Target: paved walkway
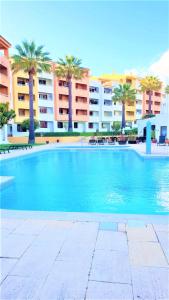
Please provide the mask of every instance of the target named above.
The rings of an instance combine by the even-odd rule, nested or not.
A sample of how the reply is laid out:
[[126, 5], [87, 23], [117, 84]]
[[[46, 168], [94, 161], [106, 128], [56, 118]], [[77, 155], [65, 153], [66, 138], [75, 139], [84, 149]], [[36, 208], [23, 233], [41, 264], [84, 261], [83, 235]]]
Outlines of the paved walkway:
[[31, 149], [23, 150], [22, 149], [16, 150], [11, 150], [10, 153], [0, 154], [0, 159], [4, 160], [5, 159], [14, 158], [18, 157], [23, 156], [41, 151], [53, 149], [58, 149], [64, 147], [68, 148], [73, 147], [80, 147], [85, 148], [83, 147], [97, 148], [99, 149], [104, 148], [109, 149], [113, 148], [114, 149], [117, 145], [118, 149], [121, 149], [126, 148], [126, 146], [132, 149], [133, 149], [142, 156], [153, 157], [153, 156], [164, 157], [169, 157], [169, 146], [157, 146], [156, 144], [152, 144], [152, 154], [150, 155], [146, 155], [146, 147], [145, 143], [141, 143], [139, 144], [119, 146], [118, 144], [114, 145], [109, 145], [105, 144], [104, 146], [98, 145], [93, 145], [95, 146], [90, 145], [86, 142], [81, 142], [77, 143], [53, 143], [45, 145], [35, 146]]
[[96, 220], [96, 216], [92, 221], [78, 221], [73, 218], [70, 220], [57, 220], [49, 218], [28, 218], [29, 215], [20, 212], [21, 217], [11, 218], [13, 212], [9, 210], [10, 216], [4, 215], [1, 219], [1, 290], [0, 299], [23, 300], [29, 299], [40, 300], [59, 300], [63, 299], [76, 300], [102, 300], [132, 300], [169, 300], [169, 225], [166, 217], [153, 217], [152, 220], [162, 220], [162, 222], [145, 221], [146, 217], [134, 219], [134, 216], [126, 221], [118, 221], [118, 214], [115, 219], [112, 215], [108, 215], [108, 222], [106, 222], [106, 215], [100, 218], [105, 221]]

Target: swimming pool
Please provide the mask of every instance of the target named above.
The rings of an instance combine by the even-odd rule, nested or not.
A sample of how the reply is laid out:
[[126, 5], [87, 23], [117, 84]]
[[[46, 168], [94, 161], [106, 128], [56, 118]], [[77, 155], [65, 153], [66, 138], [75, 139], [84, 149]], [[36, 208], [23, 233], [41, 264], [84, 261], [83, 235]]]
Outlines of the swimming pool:
[[143, 159], [133, 151], [125, 149], [123, 150], [103, 150], [102, 149], [88, 149], [52, 150], [40, 152], [19, 158], [11, 159], [1, 162], [1, 175], [8, 176], [15, 176], [13, 182], [2, 189], [0, 206], [4, 209], [30, 210], [49, 211], [81, 212], [120, 213], [159, 214], [165, 214], [169, 213], [169, 159]]

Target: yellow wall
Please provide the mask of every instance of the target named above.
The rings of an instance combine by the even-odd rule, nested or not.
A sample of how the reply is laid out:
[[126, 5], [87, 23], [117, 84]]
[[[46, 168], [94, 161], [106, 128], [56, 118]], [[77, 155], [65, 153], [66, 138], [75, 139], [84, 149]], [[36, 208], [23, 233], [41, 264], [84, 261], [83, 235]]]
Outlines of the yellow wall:
[[[25, 109], [29, 110], [29, 96], [28, 98], [29, 93], [29, 89], [28, 85], [24, 86], [18, 86], [17, 82], [17, 78], [19, 77], [28, 79], [28, 75], [22, 71], [20, 71], [14, 74], [13, 75], [13, 94], [14, 108], [16, 115], [15, 119], [15, 123], [20, 123], [24, 120], [29, 118], [29, 111], [26, 111], [26, 115], [24, 116], [19, 116], [19, 109]], [[38, 81], [37, 76], [34, 76], [34, 84], [33, 91], [35, 99], [34, 102], [34, 108], [36, 115], [35, 114], [35, 119], [38, 119]], [[22, 101], [19, 101], [18, 98], [18, 94], [26, 94], [26, 100]]]
[[[113, 84], [122, 84], [126, 83], [126, 79], [131, 79], [132, 81], [131, 85], [133, 89], [137, 89], [137, 86], [138, 78], [136, 78], [136, 76], [129, 74], [130, 75], [122, 74], [104, 74], [99, 77], [91, 77], [91, 79], [102, 81], [100, 82], [106, 87], [112, 87]], [[130, 102], [130, 106], [126, 105], [126, 114], [125, 112], [126, 121], [135, 121], [136, 117], [136, 102]], [[129, 115], [127, 112], [127, 111], [131, 112], [135, 112], [134, 113], [133, 115]]]
[[[77, 137], [36, 137], [35, 139], [35, 143], [46, 143], [46, 141], [49, 141], [49, 143], [56, 143], [57, 140], [59, 140], [59, 142], [66, 143], [72, 143], [81, 141], [82, 139], [83, 138], [86, 140], [87, 140], [90, 138], [88, 137], [84, 138], [84, 137], [80, 136]], [[9, 144], [10, 143], [14, 144], [21, 143], [28, 143], [28, 137], [8, 137]]]

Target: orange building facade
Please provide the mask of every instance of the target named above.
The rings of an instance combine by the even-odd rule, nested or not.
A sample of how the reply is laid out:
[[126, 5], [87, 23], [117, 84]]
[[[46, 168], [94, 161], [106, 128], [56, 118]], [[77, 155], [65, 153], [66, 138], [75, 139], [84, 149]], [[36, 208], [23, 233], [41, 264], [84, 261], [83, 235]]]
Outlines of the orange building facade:
[[10, 103], [10, 87], [11, 89], [10, 80], [10, 70], [9, 53], [9, 49], [11, 46], [11, 44], [1, 36], [0, 37], [0, 102], [3, 103]]
[[[161, 104], [163, 97], [163, 95], [161, 91], [157, 91], [159, 92], [153, 92], [152, 97], [152, 101], [151, 105], [152, 110], [152, 114], [156, 114], [155, 115], [160, 113]], [[143, 107], [143, 115], [150, 113], [149, 112], [149, 96], [148, 91], [146, 94], [146, 91], [143, 95], [143, 103], [142, 101]]]
[[[72, 80], [72, 109], [73, 129], [76, 131], [80, 130], [85, 130], [86, 126], [86, 124], [89, 120], [89, 70], [85, 69], [84, 75], [83, 79], [79, 80]], [[63, 129], [67, 129], [68, 123], [69, 106], [68, 99], [69, 93], [68, 89], [68, 85], [65, 79], [61, 79], [56, 77], [54, 79], [54, 97], [55, 105], [54, 103], [55, 111], [55, 119], [57, 122], [57, 129], [59, 130]]]

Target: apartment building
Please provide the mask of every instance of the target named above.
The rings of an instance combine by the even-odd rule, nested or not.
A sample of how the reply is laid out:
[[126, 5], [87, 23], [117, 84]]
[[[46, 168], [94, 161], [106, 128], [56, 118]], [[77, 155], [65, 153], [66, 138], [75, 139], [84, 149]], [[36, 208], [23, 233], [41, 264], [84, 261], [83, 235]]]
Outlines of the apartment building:
[[8, 103], [11, 105], [12, 105], [10, 97], [11, 91], [10, 78], [11, 76], [9, 58], [9, 49], [11, 46], [11, 45], [6, 39], [1, 36], [0, 37], [0, 102], [3, 103]]
[[[152, 114], [155, 114], [156, 115], [160, 113], [161, 103], [162, 103], [163, 95], [161, 91], [157, 91], [159, 92], [154, 92], [152, 93], [151, 106], [152, 110]], [[142, 95], [143, 99], [143, 114], [148, 114], [149, 112], [149, 96], [148, 92], [146, 92]]]
[[37, 94], [38, 100], [38, 110], [39, 118], [38, 116], [39, 124], [40, 128], [36, 131], [43, 132], [51, 132], [55, 131], [55, 125], [54, 96], [54, 75], [51, 73], [40, 73], [37, 78], [38, 84], [38, 96]]
[[[87, 131], [87, 124], [89, 120], [89, 70], [85, 69], [84, 73], [84, 77], [80, 80], [72, 80], [72, 111], [73, 127], [73, 131], [78, 131], [82, 132]], [[69, 108], [68, 97], [69, 93], [68, 88], [68, 84], [64, 78], [59, 78], [55, 77], [54, 81], [55, 115], [56, 126], [55, 127], [55, 131], [67, 131], [68, 127], [68, 120]]]

